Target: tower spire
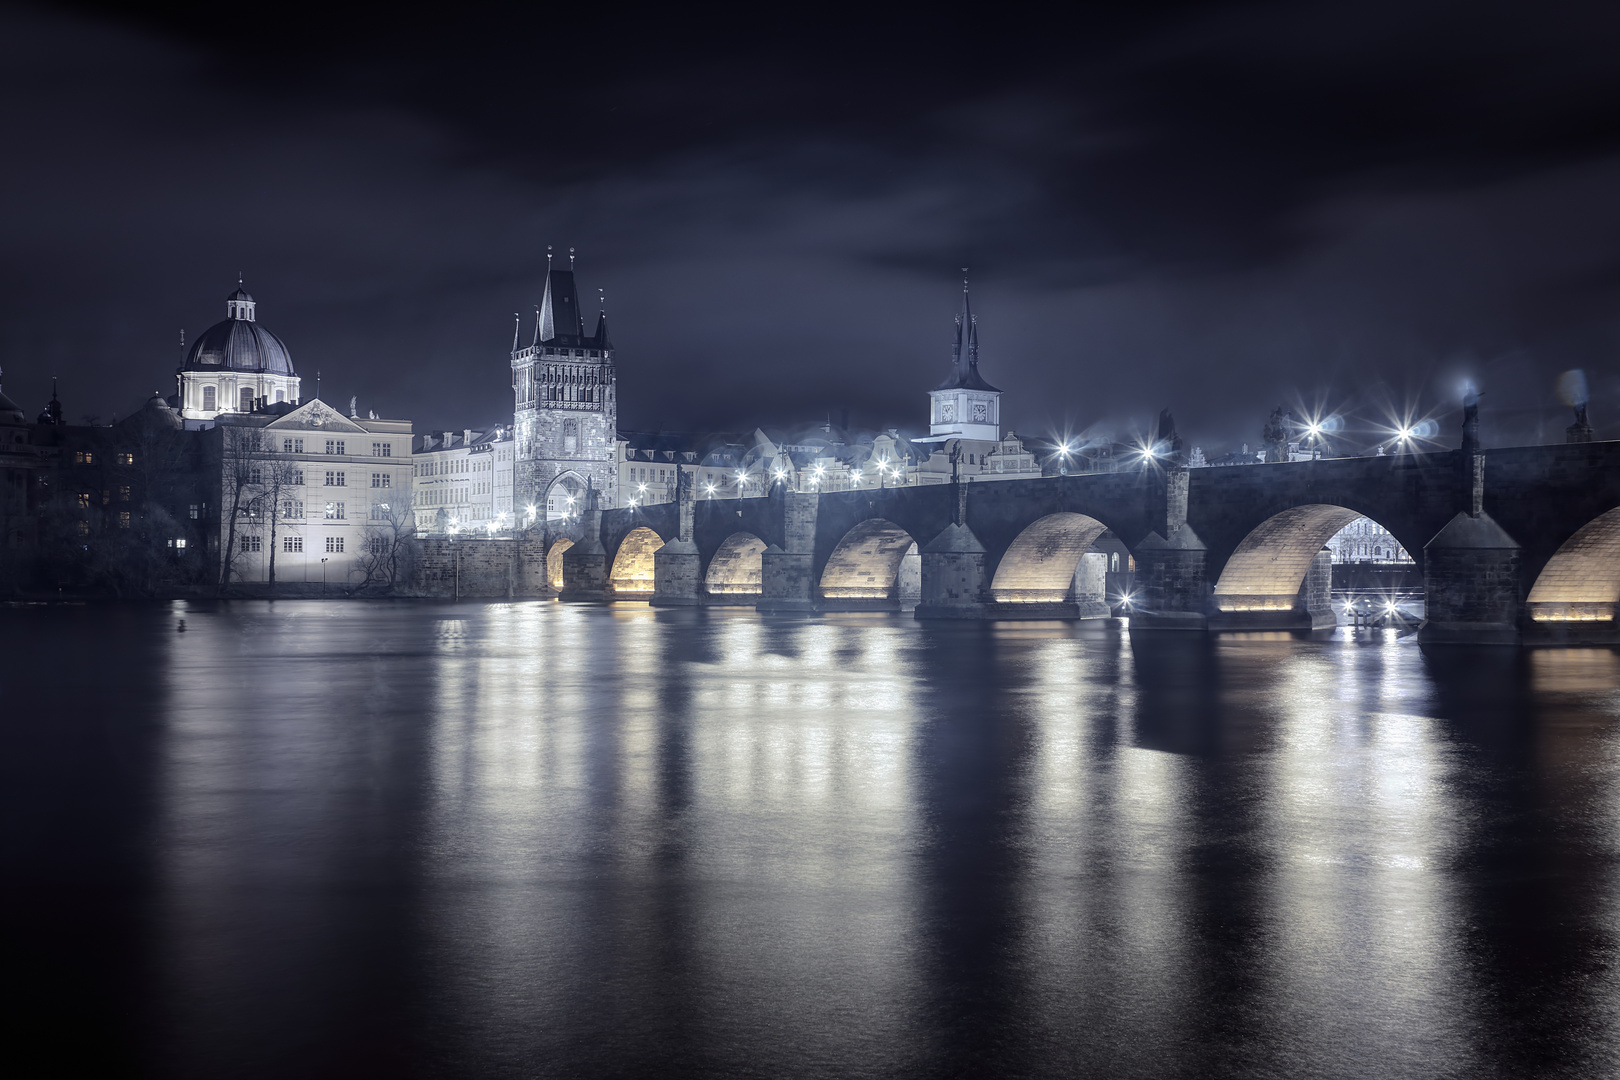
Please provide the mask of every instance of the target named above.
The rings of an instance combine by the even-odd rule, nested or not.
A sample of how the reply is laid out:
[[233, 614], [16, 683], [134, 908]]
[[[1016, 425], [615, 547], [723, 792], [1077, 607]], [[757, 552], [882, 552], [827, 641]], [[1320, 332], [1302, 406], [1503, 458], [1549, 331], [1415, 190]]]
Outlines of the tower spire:
[[520, 330], [521, 318], [519, 313], [514, 313], [514, 338], [512, 348], [513, 353], [518, 352], [518, 345]]

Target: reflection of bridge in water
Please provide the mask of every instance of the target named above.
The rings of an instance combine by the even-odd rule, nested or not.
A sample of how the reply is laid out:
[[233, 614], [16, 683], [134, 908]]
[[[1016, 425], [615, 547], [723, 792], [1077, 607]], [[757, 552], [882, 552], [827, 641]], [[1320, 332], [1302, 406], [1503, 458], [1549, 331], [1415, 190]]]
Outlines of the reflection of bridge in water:
[[764, 498], [692, 501], [587, 513], [564, 534], [548, 536], [551, 579], [566, 600], [632, 596], [670, 605], [750, 603], [774, 611], [900, 609], [915, 597], [917, 618], [1104, 618], [1122, 601], [1108, 587], [1129, 580], [1117, 560], [1136, 567], [1128, 609], [1133, 629], [1311, 629], [1333, 625], [1331, 567], [1323, 544], [1348, 523], [1364, 515], [1388, 529], [1412, 555], [1428, 606], [1424, 640], [1514, 641], [1524, 637], [1615, 638], [1620, 575], [1620, 443], [1592, 443], [1203, 469], [1172, 468], [991, 483], [811, 494], [776, 491]]

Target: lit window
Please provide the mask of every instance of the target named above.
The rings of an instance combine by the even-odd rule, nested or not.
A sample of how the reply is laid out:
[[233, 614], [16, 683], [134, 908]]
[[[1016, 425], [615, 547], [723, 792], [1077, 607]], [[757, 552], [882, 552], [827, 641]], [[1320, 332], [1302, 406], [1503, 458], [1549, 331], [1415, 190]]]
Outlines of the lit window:
[[128, 485], [123, 485], [118, 488], [120, 501], [127, 502], [131, 500], [131, 487]]
[[201, 515], [201, 508], [200, 504], [189, 504], [189, 517], [194, 520], [199, 519]]
[[120, 465], [129, 466], [134, 464], [134, 455], [130, 452], [120, 452], [116, 454], [116, 463]]
[[78, 505], [81, 510], [88, 510], [91, 506], [91, 495], [87, 492], [81, 492], [78, 496]]
[[120, 528], [130, 528], [131, 516], [130, 512], [125, 511], [118, 514], [118, 523]]

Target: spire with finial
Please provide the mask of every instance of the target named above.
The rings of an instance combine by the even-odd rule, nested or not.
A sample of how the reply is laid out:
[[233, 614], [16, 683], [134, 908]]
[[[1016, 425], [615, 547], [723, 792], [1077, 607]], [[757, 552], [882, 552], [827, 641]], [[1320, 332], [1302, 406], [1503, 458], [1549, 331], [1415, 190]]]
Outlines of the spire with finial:
[[569, 251], [570, 267], [569, 266], [570, 271], [575, 270], [575, 248], [571, 246]]
[[955, 318], [955, 339], [953, 346], [951, 375], [936, 389], [967, 388], [995, 392], [996, 388], [987, 383], [978, 372], [979, 348], [976, 319], [971, 310], [969, 284], [967, 276], [968, 268], [964, 267], [962, 308]]
[[606, 350], [611, 349], [607, 317], [605, 307], [605, 291], [599, 287], [599, 317], [594, 339], [594, 344], [597, 349]]
[[514, 353], [518, 351], [518, 346], [521, 322], [521, 318], [518, 313], [514, 313], [514, 339], [512, 349]]

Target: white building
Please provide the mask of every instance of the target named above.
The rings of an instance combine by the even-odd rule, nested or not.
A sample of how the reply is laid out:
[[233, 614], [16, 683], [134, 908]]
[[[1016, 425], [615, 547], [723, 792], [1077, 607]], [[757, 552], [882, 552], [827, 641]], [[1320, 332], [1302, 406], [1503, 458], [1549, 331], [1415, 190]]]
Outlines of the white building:
[[300, 402], [300, 380], [294, 371], [286, 345], [256, 321], [256, 303], [240, 285], [227, 299], [228, 318], [210, 327], [195, 339], [185, 357], [178, 378], [178, 408], [187, 428], [198, 429], [225, 413], [249, 414], [258, 406]]
[[221, 558], [229, 562], [231, 581], [262, 584], [270, 581], [273, 561], [275, 583], [321, 583], [337, 587], [358, 585], [366, 577], [361, 563], [369, 546], [401, 536], [409, 524], [411, 422], [347, 417], [316, 398], [300, 406], [272, 406], [254, 413], [218, 413], [207, 435], [210, 459], [219, 474], [215, 506]]
[[1412, 564], [1414, 560], [1394, 536], [1386, 529], [1370, 518], [1362, 517], [1345, 527], [1328, 540], [1326, 546], [1334, 563], [1354, 563], [1367, 562]]
[[499, 426], [488, 429], [466, 429], [419, 436], [413, 444], [412, 508], [418, 533], [443, 533], [476, 529], [493, 532], [528, 523], [527, 507], [515, 506], [514, 477], [515, 444], [510, 428]]

